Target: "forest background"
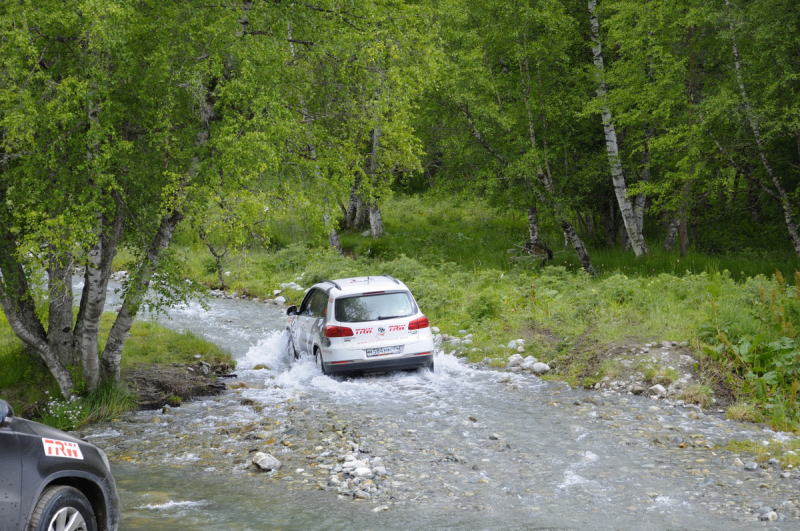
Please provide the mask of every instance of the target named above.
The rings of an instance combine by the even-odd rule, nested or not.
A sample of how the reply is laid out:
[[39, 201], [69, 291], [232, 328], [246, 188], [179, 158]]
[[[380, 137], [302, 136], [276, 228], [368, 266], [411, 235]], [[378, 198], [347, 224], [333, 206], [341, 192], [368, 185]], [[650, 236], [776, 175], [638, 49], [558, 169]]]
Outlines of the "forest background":
[[[119, 381], [126, 340], [142, 307], [164, 308], [215, 287], [240, 289], [261, 298], [302, 270], [307, 281], [343, 273], [399, 272], [441, 322], [475, 326], [488, 345], [501, 332], [547, 327], [560, 339], [541, 354], [554, 360], [577, 349], [574, 338], [671, 337], [690, 340], [754, 419], [765, 413], [781, 428], [795, 427], [798, 414], [798, 292], [791, 285], [800, 254], [797, 220], [800, 175], [800, 6], [784, 0], [717, 1], [544, 0], [539, 1], [385, 0], [295, 2], [237, 1], [23, 1], [0, 5], [0, 297], [5, 353], [46, 368], [61, 395], [90, 394]], [[115, 269], [128, 270], [121, 309], [103, 317], [107, 282]], [[558, 372], [576, 384], [597, 375], [571, 357]], [[80, 306], [73, 309], [71, 277], [84, 275]]]

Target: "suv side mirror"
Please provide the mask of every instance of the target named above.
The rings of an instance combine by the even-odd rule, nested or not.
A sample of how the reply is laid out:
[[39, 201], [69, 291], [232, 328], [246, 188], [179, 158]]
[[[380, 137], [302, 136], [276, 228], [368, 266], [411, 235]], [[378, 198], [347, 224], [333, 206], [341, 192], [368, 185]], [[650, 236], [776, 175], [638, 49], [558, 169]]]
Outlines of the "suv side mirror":
[[289, 316], [297, 315], [298, 314], [298, 310], [297, 306], [293, 305], [287, 308], [286, 313]]
[[0, 427], [3, 427], [9, 424], [14, 416], [13, 410], [9, 404], [5, 400], [0, 399]]

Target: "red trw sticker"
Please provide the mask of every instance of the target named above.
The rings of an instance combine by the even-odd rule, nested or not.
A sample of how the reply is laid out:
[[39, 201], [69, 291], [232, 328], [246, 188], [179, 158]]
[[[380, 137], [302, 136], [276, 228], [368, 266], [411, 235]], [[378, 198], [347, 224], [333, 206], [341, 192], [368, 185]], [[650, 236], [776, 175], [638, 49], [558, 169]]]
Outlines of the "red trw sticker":
[[356, 335], [360, 335], [371, 334], [373, 330], [372, 328], [365, 328], [361, 329], [356, 329], [355, 332]]
[[401, 331], [405, 330], [405, 325], [391, 325], [390, 324], [389, 329], [390, 332], [395, 331]]
[[83, 460], [83, 456], [78, 444], [76, 443], [43, 438], [42, 440], [44, 447], [45, 455], [51, 457], [62, 457], [74, 459]]

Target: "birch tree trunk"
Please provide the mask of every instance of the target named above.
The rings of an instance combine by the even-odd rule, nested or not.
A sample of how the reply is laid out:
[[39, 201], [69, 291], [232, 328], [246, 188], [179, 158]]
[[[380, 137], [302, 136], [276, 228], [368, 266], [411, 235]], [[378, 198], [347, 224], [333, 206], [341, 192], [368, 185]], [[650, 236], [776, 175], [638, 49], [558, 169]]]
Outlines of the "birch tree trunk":
[[[372, 150], [370, 162], [370, 176], [374, 184], [376, 180], [378, 162], [379, 139], [382, 133], [379, 122], [373, 130], [371, 137], [372, 143]], [[370, 226], [372, 238], [376, 239], [384, 235], [384, 231], [379, 206], [376, 199], [373, 199], [370, 209]]]
[[599, 36], [599, 24], [596, 12], [596, 0], [588, 0], [593, 45], [592, 49], [598, 85], [597, 94], [601, 102], [601, 111], [606, 142], [606, 148], [612, 176], [612, 181], [624, 224], [634, 252], [637, 257], [642, 256], [648, 252], [641, 230], [636, 223], [636, 219], [630, 199], [627, 194], [627, 188], [619, 154], [617, 137], [612, 115], [607, 102], [607, 90], [604, 79], [604, 65], [602, 53], [602, 48]]
[[354, 223], [354, 227], [360, 230], [367, 226], [369, 223], [369, 209], [367, 203], [358, 195], [357, 200], [355, 218]]
[[[794, 217], [791, 201], [777, 174], [772, 167], [767, 157], [757, 118], [747, 95], [741, 70], [741, 62], [734, 32], [734, 25], [732, 21], [730, 25], [733, 55], [737, 81], [747, 117], [755, 139], [761, 161], [764, 168], [779, 196], [779, 200], [783, 211], [786, 226], [793, 244], [796, 253], [800, 258], [800, 237]], [[726, 6], [730, 6], [730, 1], [726, 0]]]
[[[564, 231], [565, 241], [569, 241], [575, 251], [584, 270], [593, 276], [597, 275], [585, 246], [566, 215], [557, 198], [546, 156], [545, 157], [545, 169], [537, 162], [536, 172], [537, 176], [547, 193], [559, 219], [559, 223]], [[527, 55], [520, 64], [520, 68], [524, 68], [524, 81], [523, 94], [529, 125], [529, 136], [532, 150], [536, 151], [537, 147], [534, 121], [530, 101], [530, 93], [531, 81], [529, 59]], [[540, 82], [539, 89], [542, 112], [544, 116], [544, 101]], [[541, 202], [547, 204], [546, 198], [539, 193]], [[542, 143], [546, 154], [546, 144]]]
[[120, 365], [123, 347], [133, 322], [146, 296], [152, 278], [158, 267], [162, 255], [171, 242], [175, 230], [179, 222], [183, 219], [183, 215], [179, 210], [175, 209], [162, 217], [158, 230], [147, 250], [144, 260], [134, 278], [133, 285], [129, 287], [120, 310], [110, 332], [100, 361], [104, 380], [111, 381], [120, 381]]
[[350, 192], [349, 200], [345, 215], [345, 227], [349, 229], [356, 228], [356, 215], [358, 204], [358, 190], [363, 178], [360, 173], [356, 178]]
[[123, 233], [125, 215], [121, 203], [117, 199], [117, 210], [112, 221], [108, 223], [103, 215], [99, 216], [98, 224], [101, 230], [97, 243], [90, 251], [84, 274], [84, 286], [81, 297], [77, 320], [73, 334], [73, 348], [80, 357], [85, 385], [89, 391], [96, 389], [100, 382], [100, 368], [98, 339], [100, 322], [105, 305], [107, 289], [113, 259], [117, 251], [117, 244]]
[[673, 218], [668, 227], [667, 233], [664, 242], [664, 247], [665, 251], [670, 252], [674, 249], [675, 240], [680, 226], [680, 216], [675, 216], [677, 217]]
[[76, 361], [72, 347], [73, 304], [72, 287], [72, 281], [73, 259], [69, 254], [57, 251], [51, 244], [47, 265], [49, 299], [47, 341], [63, 365], [74, 365]]
[[24, 269], [16, 258], [16, 245], [13, 235], [4, 229], [0, 234], [0, 307], [14, 333], [23, 343], [27, 352], [35, 353], [42, 359], [55, 379], [64, 398], [69, 399], [74, 384], [72, 377], [48, 342], [46, 333], [36, 313], [35, 304], [30, 294]]

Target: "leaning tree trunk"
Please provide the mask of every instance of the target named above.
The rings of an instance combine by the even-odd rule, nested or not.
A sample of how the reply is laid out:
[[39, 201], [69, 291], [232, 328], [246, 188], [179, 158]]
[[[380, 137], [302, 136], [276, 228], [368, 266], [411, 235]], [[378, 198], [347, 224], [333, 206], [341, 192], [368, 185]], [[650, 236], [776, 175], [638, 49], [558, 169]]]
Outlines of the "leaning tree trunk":
[[[734, 33], [734, 25], [731, 21], [730, 26], [735, 70], [740, 92], [748, 120], [754, 135], [760, 158], [763, 166], [778, 193], [780, 202], [783, 212], [786, 226], [793, 244], [796, 253], [800, 258], [800, 235], [794, 217], [791, 201], [777, 174], [772, 167], [767, 157], [764, 144], [756, 116], [748, 97], [743, 80], [740, 57]], [[726, 5], [730, 6], [730, 1], [726, 0]]]
[[[546, 156], [547, 146], [543, 141], [545, 169], [537, 161], [536, 170], [537, 177], [543, 186], [550, 199], [565, 235], [565, 241], [569, 241], [575, 251], [584, 270], [595, 277], [596, 273], [591, 262], [588, 252], [579, 236], [573, 227], [556, 196], [555, 188], [553, 184], [548, 161]], [[529, 124], [529, 137], [531, 148], [535, 151], [537, 146], [535, 129], [530, 101], [530, 94], [531, 80], [529, 62], [527, 55], [520, 63], [521, 74], [525, 74], [524, 78], [523, 97]], [[543, 117], [545, 114], [544, 101], [540, 81], [539, 88]], [[543, 204], [547, 204], [547, 200], [542, 194], [538, 194]]]
[[163, 253], [169, 245], [179, 222], [183, 219], [183, 215], [179, 210], [175, 210], [162, 217], [157, 233], [148, 248], [145, 257], [136, 274], [133, 281], [126, 294], [121, 308], [109, 334], [108, 339], [101, 358], [101, 364], [104, 380], [119, 381], [122, 350], [133, 322], [144, 300], [154, 274], [158, 267]]
[[27, 352], [37, 354], [44, 362], [55, 379], [64, 398], [69, 399], [74, 383], [72, 377], [48, 342], [46, 333], [37, 315], [34, 301], [30, 293], [24, 269], [16, 257], [17, 247], [13, 234], [4, 229], [0, 234], [0, 306], [13, 332], [22, 342]]
[[606, 143], [606, 148], [609, 161], [614, 189], [626, 230], [631, 241], [631, 245], [637, 258], [648, 252], [641, 230], [637, 225], [636, 219], [630, 199], [627, 194], [627, 188], [619, 154], [617, 137], [612, 115], [607, 100], [607, 90], [603, 76], [604, 70], [604, 65], [599, 34], [599, 24], [596, 12], [596, 0], [589, 0], [588, 4], [592, 35], [594, 61], [598, 83], [597, 94], [601, 102], [601, 110]]

